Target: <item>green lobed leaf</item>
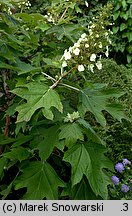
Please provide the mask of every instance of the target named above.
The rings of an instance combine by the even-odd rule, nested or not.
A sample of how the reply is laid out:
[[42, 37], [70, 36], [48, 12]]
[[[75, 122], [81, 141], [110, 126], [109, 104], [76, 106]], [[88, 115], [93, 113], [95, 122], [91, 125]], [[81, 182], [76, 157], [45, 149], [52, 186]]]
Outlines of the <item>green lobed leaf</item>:
[[0, 135], [0, 145], [3, 145], [12, 144], [12, 147], [16, 147], [21, 145], [24, 144], [34, 138], [32, 137], [34, 136], [28, 135], [26, 136], [22, 134], [19, 134], [17, 138], [9, 138], [11, 137], [5, 138], [4, 135]]
[[56, 126], [53, 126], [47, 129], [44, 133], [44, 140], [43, 140], [38, 144], [39, 154], [42, 160], [46, 160], [50, 155], [52, 152], [54, 147], [58, 145], [59, 141], [59, 135], [58, 137], [59, 131], [59, 127], [55, 125]]
[[52, 67], [61, 68], [61, 63], [60, 65], [59, 61], [56, 61], [52, 59], [47, 58], [43, 58], [43, 60], [47, 65], [51, 67], [52, 65]]
[[13, 66], [0, 61], [0, 68], [2, 69], [6, 68], [4, 69], [10, 69], [16, 71], [20, 69], [18, 68]]
[[10, 194], [13, 184], [13, 182], [12, 182], [5, 188], [7, 189], [2, 190], [0, 193], [2, 196], [2, 200], [6, 199], [6, 197]]
[[0, 48], [0, 56], [6, 59], [7, 60], [11, 61], [15, 63], [15, 57], [16, 59], [14, 52], [13, 53], [9, 46], [6, 46], [8, 45], [4, 43]]
[[80, 182], [84, 174], [85, 174], [87, 178], [92, 189], [96, 196], [100, 195], [103, 199], [107, 199], [108, 193], [107, 187], [111, 182], [109, 178], [102, 169], [106, 168], [110, 170], [113, 170], [112, 162], [105, 156], [104, 155], [106, 148], [102, 145], [95, 143], [88, 142], [90, 143], [78, 144], [75, 145], [65, 153], [64, 157], [64, 161], [68, 162], [71, 164], [72, 168], [72, 177], [71, 175], [72, 186], [73, 186]]
[[45, 197], [48, 199], [58, 199], [58, 186], [63, 187], [64, 185], [63, 181], [60, 179], [52, 167], [46, 162], [37, 161], [35, 162], [30, 162], [23, 168], [22, 169], [23, 174], [17, 178], [16, 182], [15, 183], [15, 189], [17, 190], [24, 187], [27, 187], [27, 191], [23, 198], [23, 199], [30, 200], [37, 200], [44, 199]]
[[70, 195], [73, 200], [100, 200], [101, 198], [102, 197], [97, 197], [93, 192], [86, 177], [84, 175], [83, 177], [80, 183], [79, 183], [72, 188], [71, 191]]
[[[74, 44], [75, 40], [75, 38], [78, 33], [79, 32], [85, 28], [83, 27], [82, 27], [78, 24], [73, 24], [75, 25], [69, 24], [64, 24], [66, 25], [54, 26], [47, 30], [46, 34], [48, 35], [50, 34], [54, 34], [57, 38], [58, 40], [62, 40], [62, 39], [64, 36], [71, 40]], [[77, 34], [74, 34], [75, 33]]]
[[61, 131], [59, 135], [59, 139], [65, 139], [65, 144], [66, 146], [70, 146], [74, 144], [78, 139], [82, 141], [84, 140], [84, 138], [81, 127], [77, 124], [75, 122], [73, 123], [68, 123], [62, 126], [61, 127], [60, 129]]
[[112, 115], [114, 119], [116, 119], [121, 122], [122, 118], [129, 120], [123, 111], [123, 109], [122, 105], [118, 104], [113, 104], [115, 103], [111, 104], [108, 104], [105, 109], [106, 109], [106, 111]]
[[27, 159], [28, 158], [30, 154], [27, 148], [19, 147], [17, 148], [12, 148], [10, 152], [4, 153], [3, 152], [3, 157], [7, 158], [11, 160], [19, 160], [21, 162], [23, 160]]
[[30, 13], [32, 14], [24, 13], [17, 13], [15, 16], [22, 19], [22, 21], [27, 22], [25, 23], [31, 24], [35, 26], [36, 26], [41, 23], [43, 23], [45, 26], [45, 18], [42, 14], [38, 13]]
[[[115, 117], [115, 112], [119, 111], [118, 110], [118, 107], [114, 109], [109, 112], [109, 109], [106, 108], [109, 103], [109, 99], [113, 97], [115, 97], [117, 98], [124, 94], [124, 93], [117, 91], [119, 90], [109, 89], [110, 90], [94, 89], [87, 88], [83, 90], [82, 90], [79, 97], [79, 112], [81, 116], [84, 116], [87, 111], [89, 111], [94, 114], [96, 120], [104, 127], [106, 126], [106, 120], [102, 112], [103, 110], [107, 110], [111, 115]], [[124, 118], [124, 115], [121, 115], [120, 118], [118, 116], [118, 120], [119, 119]], [[120, 114], [122, 114], [121, 111]]]
[[114, 7], [114, 11], [120, 10], [118, 9], [121, 7], [121, 3], [119, 2], [118, 1]]
[[106, 121], [103, 115], [102, 110], [103, 110], [105, 105], [106, 99], [104, 96], [99, 94], [99, 92], [95, 92], [98, 94], [95, 94], [94, 90], [92, 94], [92, 91], [91, 93], [89, 89], [86, 89], [82, 91], [81, 92], [79, 100], [79, 112], [81, 116], [84, 116], [87, 111], [89, 111], [93, 113], [97, 121], [103, 126], [107, 125], [106, 124]]
[[40, 108], [44, 108], [43, 113], [45, 116], [47, 118], [52, 120], [53, 119], [53, 115], [51, 115], [51, 107], [55, 107], [57, 109], [62, 113], [63, 107], [58, 94], [55, 90], [49, 89], [50, 88], [46, 85], [41, 83], [34, 82], [36, 83], [30, 83], [26, 85], [24, 86], [26, 87], [20, 87], [11, 91], [13, 93], [27, 100], [27, 103], [21, 105], [16, 108], [19, 114], [18, 115], [17, 122], [28, 121], [30, 120], [35, 111], [39, 109]]
[[40, 23], [34, 28], [37, 29], [41, 29], [42, 32], [44, 32], [50, 28], [50, 26], [46, 23]]
[[88, 171], [90, 168], [90, 158], [89, 154], [86, 149], [84, 145], [80, 144], [76, 144], [66, 152], [64, 156], [64, 161], [69, 162], [71, 164], [72, 168], [72, 177], [71, 175], [72, 186], [73, 186], [80, 182], [83, 176], [83, 174], [87, 173], [87, 169]]
[[2, 134], [0, 134], [0, 145], [4, 145], [9, 144], [14, 142], [16, 140], [13, 138], [9, 138], [11, 137], [5, 138], [6, 137]]
[[80, 125], [84, 127], [85, 130], [84, 130], [89, 140], [92, 140], [94, 142], [100, 143], [104, 145], [105, 145], [104, 141], [102, 140], [101, 139], [93, 129], [90, 124], [86, 121], [80, 118], [80, 119], [76, 121], [80, 124]]
[[62, 193], [61, 194], [62, 199], [68, 196], [70, 199], [71, 200], [101, 200], [101, 197], [97, 197], [92, 190], [87, 179], [85, 175], [84, 175], [82, 179], [79, 183], [72, 187], [71, 182], [68, 182], [68, 183], [65, 188], [64, 186]]
[[13, 147], [17, 147], [28, 142], [33, 139], [33, 136], [29, 135], [26, 136], [22, 134], [18, 134], [18, 136], [15, 140], [12, 146]]
[[18, 75], [25, 74], [26, 73], [40, 71], [40, 68], [36, 68], [31, 65], [21, 61], [18, 59], [16, 61], [16, 66], [18, 69]]
[[15, 110], [18, 105], [18, 103], [15, 103], [15, 102], [11, 104], [6, 111], [6, 115], [13, 116], [14, 115], [16, 111]]

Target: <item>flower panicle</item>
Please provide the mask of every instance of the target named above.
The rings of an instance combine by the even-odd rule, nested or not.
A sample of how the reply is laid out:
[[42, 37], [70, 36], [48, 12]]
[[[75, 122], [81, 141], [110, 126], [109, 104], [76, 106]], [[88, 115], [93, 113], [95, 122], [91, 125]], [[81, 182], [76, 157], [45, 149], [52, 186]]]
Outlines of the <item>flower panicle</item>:
[[[89, 23], [87, 32], [82, 34], [78, 40], [74, 43], [74, 45], [65, 50], [64, 53], [61, 58], [61, 62], [62, 68], [66, 67], [69, 65], [74, 64], [79, 65], [83, 65], [84, 70], [78, 70], [79, 71], [84, 71], [86, 68], [92, 72], [94, 72], [94, 68], [96, 68], [99, 70], [103, 69], [102, 68], [101, 57], [100, 57], [103, 52], [107, 58], [109, 55], [109, 49], [108, 47], [111, 42], [109, 35], [112, 34], [111, 29], [107, 30], [106, 27], [108, 25], [105, 19], [103, 12], [100, 16], [94, 17], [93, 22], [91, 20]], [[77, 69], [80, 69], [80, 67], [77, 67]], [[106, 9], [107, 8], [103, 9], [106, 10]]]

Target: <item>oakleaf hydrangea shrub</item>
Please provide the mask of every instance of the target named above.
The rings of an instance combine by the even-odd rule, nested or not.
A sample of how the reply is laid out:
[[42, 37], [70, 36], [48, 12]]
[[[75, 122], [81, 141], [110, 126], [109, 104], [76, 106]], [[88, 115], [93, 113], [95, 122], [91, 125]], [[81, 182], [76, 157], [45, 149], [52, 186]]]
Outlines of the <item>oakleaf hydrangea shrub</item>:
[[116, 163], [115, 167], [116, 175], [111, 176], [111, 181], [113, 185], [113, 186], [110, 187], [109, 190], [111, 198], [118, 199], [131, 199], [132, 181], [132, 169], [131, 162], [126, 158], [122, 159], [122, 162], [120, 162]]

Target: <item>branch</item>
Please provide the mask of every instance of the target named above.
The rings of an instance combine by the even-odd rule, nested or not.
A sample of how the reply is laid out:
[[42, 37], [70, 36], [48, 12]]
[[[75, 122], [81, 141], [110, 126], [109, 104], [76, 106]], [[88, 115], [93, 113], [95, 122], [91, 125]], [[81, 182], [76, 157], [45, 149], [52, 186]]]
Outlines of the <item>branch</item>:
[[11, 99], [10, 95], [6, 81], [7, 77], [7, 72], [4, 70], [2, 71], [1, 72], [3, 83], [3, 89], [7, 98], [10, 99]]
[[76, 68], [77, 67], [72, 67], [69, 71], [64, 74], [62, 74], [58, 80], [51, 86], [50, 85], [50, 89], [54, 89], [61, 81], [61, 80], [67, 76], [72, 70]]
[[10, 116], [8, 115], [6, 115], [5, 119], [5, 123], [4, 136], [7, 138], [9, 134], [10, 120]]
[[64, 83], [61, 83], [59, 84], [70, 88], [77, 91], [79, 91], [81, 90], [77, 88]]
[[[7, 98], [7, 102], [6, 105], [8, 109], [9, 103], [10, 102], [12, 98], [9, 92], [9, 90], [6, 82], [7, 76], [7, 72], [3, 70], [4, 71], [1, 71], [3, 83], [3, 89]], [[5, 121], [4, 136], [7, 137], [8, 137], [9, 133], [10, 121], [10, 117], [11, 116], [7, 115], [5, 117]]]
[[49, 75], [43, 72], [40, 72], [47, 77], [49, 79], [55, 82], [56, 82], [56, 79], [55, 79]]
[[59, 23], [65, 15], [69, 7], [69, 5], [68, 5], [60, 18], [58, 22]]

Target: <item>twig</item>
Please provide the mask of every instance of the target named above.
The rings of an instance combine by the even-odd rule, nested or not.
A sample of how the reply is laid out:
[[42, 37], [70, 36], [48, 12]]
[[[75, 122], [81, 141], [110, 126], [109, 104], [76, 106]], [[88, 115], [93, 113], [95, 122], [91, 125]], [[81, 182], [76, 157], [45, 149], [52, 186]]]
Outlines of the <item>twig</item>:
[[10, 96], [10, 94], [6, 83], [7, 73], [6, 71], [1, 71], [3, 82], [3, 89], [7, 98], [10, 99], [11, 99]]
[[7, 138], [9, 134], [9, 130], [10, 122], [10, 116], [8, 114], [5, 118], [5, 120], [6, 118], [5, 123], [4, 136]]
[[[56, 81], [56, 79], [55, 79], [49, 75], [43, 72], [41, 73], [51, 80], [55, 82], [50, 88], [51, 89], [55, 88], [61, 80], [63, 78], [68, 74], [70, 73], [73, 68], [71, 69], [65, 74], [61, 74], [61, 75], [60, 79]], [[77, 91], [81, 91], [77, 88], [64, 83], [59, 83], [62, 85], [75, 90]], [[54, 87], [53, 88], [53, 86], [54, 86]]]
[[60, 18], [58, 22], [59, 24], [60, 20], [62, 20], [62, 19], [65, 15], [69, 7], [69, 5], [68, 5]]
[[67, 76], [72, 70], [76, 68], [77, 67], [72, 67], [69, 71], [64, 74], [62, 74], [58, 80], [51, 86], [50, 85], [50, 89], [54, 89], [61, 81], [61, 80]]
[[56, 79], [55, 79], [49, 75], [43, 72], [40, 72], [51, 80], [55, 82], [56, 82]]
[[70, 88], [77, 91], [79, 91], [81, 90], [77, 88], [64, 83], [61, 83], [59, 84]]
[[[3, 82], [3, 89], [8, 100], [7, 101], [7, 108], [9, 105], [9, 103], [11, 99], [12, 99], [8, 89], [8, 87], [6, 83], [7, 76], [7, 72], [5, 71], [1, 71]], [[4, 136], [7, 137], [8, 137], [9, 133], [10, 120], [10, 116], [8, 115], [6, 115], [5, 118], [5, 123]]]

